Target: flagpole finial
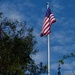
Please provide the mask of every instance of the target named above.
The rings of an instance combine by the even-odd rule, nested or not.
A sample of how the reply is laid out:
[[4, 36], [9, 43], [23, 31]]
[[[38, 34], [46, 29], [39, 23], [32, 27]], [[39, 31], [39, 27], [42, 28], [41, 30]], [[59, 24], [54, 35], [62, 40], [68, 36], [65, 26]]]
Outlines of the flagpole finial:
[[47, 6], [47, 10], [49, 8], [49, 4], [51, 3], [47, 2], [46, 4]]

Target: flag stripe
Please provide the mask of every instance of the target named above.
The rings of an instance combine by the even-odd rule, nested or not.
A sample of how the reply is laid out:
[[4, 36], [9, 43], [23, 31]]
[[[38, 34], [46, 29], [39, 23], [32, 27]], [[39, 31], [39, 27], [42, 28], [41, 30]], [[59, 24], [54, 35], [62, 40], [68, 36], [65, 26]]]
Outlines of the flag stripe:
[[50, 34], [50, 31], [48, 31], [48, 33], [47, 31], [45, 35], [48, 36], [46, 35]]
[[50, 28], [48, 26], [44, 31], [44, 33], [48, 32]]
[[52, 23], [54, 23], [56, 22], [56, 19], [55, 19], [53, 14], [52, 14], [50, 9], [48, 8], [44, 19], [44, 23], [42, 29], [41, 36], [47, 35], [46, 36], [52, 31], [50, 30], [51, 28]]
[[48, 25], [47, 24], [45, 28], [44, 26], [43, 32], [45, 32], [49, 27], [49, 22]]
[[46, 24], [44, 24], [43, 28], [43, 32], [49, 25], [49, 20]]

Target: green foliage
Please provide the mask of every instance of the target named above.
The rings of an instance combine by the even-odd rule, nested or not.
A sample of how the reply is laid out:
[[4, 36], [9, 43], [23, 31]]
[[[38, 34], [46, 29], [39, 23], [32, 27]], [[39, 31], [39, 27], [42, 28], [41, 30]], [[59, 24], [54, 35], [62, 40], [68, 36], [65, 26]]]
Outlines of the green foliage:
[[46, 72], [47, 71], [47, 67], [41, 64], [41, 66], [35, 64], [35, 63], [31, 56], [33, 54], [37, 54], [35, 53], [39, 50], [36, 50], [35, 46], [37, 42], [35, 39], [35, 36], [33, 34], [33, 28], [26, 28], [26, 22], [21, 23], [19, 22], [15, 19], [16, 20], [11, 20], [7, 18], [3, 19], [2, 17], [2, 13], [0, 13], [0, 75], [29, 75], [25, 73], [28, 71], [28, 73], [35, 75], [37, 74], [38, 75], [43, 72]]
[[47, 73], [47, 65], [43, 65], [43, 63], [41, 62], [37, 65], [36, 66], [34, 62], [32, 62], [32, 63], [28, 65], [28, 72], [30, 72], [26, 74], [29, 75], [40, 75], [42, 73]]
[[58, 61], [59, 63], [64, 64], [64, 60], [70, 58], [71, 57], [75, 57], [75, 54], [73, 53], [71, 53], [67, 55], [64, 55], [62, 59]]

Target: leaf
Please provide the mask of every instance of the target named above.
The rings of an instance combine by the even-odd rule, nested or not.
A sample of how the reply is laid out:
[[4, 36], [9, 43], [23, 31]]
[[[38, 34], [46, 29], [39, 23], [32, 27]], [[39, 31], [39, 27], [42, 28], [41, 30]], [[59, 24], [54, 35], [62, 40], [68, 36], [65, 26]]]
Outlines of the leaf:
[[64, 64], [64, 61], [62, 60], [57, 61], [62, 64]]

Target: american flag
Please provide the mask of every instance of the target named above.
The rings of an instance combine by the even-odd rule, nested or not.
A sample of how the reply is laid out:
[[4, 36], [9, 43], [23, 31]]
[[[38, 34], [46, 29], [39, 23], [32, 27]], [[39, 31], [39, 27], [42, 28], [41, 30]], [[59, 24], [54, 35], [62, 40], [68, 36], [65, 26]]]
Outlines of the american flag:
[[52, 15], [51, 11], [49, 7], [46, 12], [45, 18], [44, 19], [44, 23], [42, 29], [41, 36], [40, 34], [41, 37], [45, 35], [47, 36], [51, 31], [51, 27], [52, 23], [55, 23], [56, 22], [56, 18], [55, 20], [53, 13]]

